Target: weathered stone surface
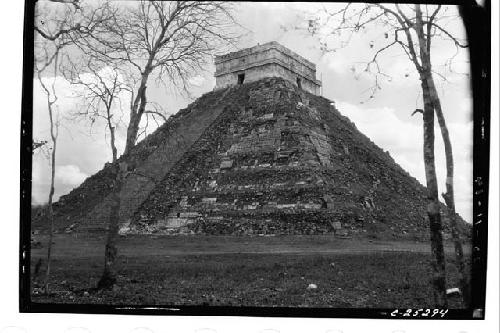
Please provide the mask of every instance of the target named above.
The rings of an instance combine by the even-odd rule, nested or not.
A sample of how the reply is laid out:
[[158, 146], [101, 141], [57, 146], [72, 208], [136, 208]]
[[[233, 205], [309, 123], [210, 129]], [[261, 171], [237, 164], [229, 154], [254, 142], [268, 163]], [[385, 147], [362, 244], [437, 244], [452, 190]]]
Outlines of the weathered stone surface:
[[[143, 188], [124, 193], [123, 198], [137, 196], [134, 200], [126, 200], [129, 213], [122, 215], [121, 233], [188, 233], [252, 235], [299, 234], [321, 234], [330, 233], [340, 237], [353, 237], [359, 234], [377, 238], [402, 238], [423, 239], [428, 237], [428, 226], [425, 220], [425, 188], [421, 185], [364, 135], [325, 98], [306, 93], [288, 81], [277, 78], [269, 78], [242, 85], [225, 92], [208, 93], [174, 119], [177, 123], [175, 128], [194, 131], [190, 137], [174, 156], [154, 156], [167, 153], [178, 146], [172, 143], [172, 135], [163, 127], [138, 146], [128, 158], [135, 159], [139, 169], [156, 179], [156, 185], [150, 185], [145, 181], [130, 183]], [[114, 175], [105, 168], [64, 198], [56, 209], [61, 219], [74, 216], [71, 212], [81, 207], [86, 209], [87, 217], [105, 205], [105, 199], [111, 188], [105, 188]], [[184, 123], [198, 120], [205, 122], [196, 128]], [[76, 224], [91, 225], [84, 217]], [[79, 202], [88, 198], [94, 205]], [[165, 128], [174, 129], [173, 122]], [[94, 203], [96, 195], [100, 203]]]
[[[218, 89], [247, 82], [253, 82], [261, 79], [265, 77], [279, 77], [287, 80], [307, 91], [314, 94], [318, 94], [321, 82], [316, 79], [316, 65], [276, 42], [270, 42], [216, 57], [215, 56], [216, 78], [216, 84], [215, 89]], [[279, 93], [272, 97], [279, 97]]]
[[[226, 234], [313, 234], [331, 233], [341, 237], [350, 237], [357, 234], [384, 235], [388, 237], [409, 237], [408, 230], [412, 230], [411, 237], [424, 238], [428, 235], [425, 219], [424, 187], [412, 178], [380, 149], [364, 136], [324, 98], [308, 95], [308, 107], [302, 102], [305, 94], [285, 80], [272, 78], [242, 86], [241, 94], [249, 97], [240, 105], [234, 103], [221, 114], [220, 119], [205, 131], [198, 142], [183, 157], [151, 194], [135, 215], [147, 217], [136, 220], [133, 232], [144, 232], [144, 225], [154, 225], [154, 221], [172, 211], [198, 211], [198, 216], [188, 217], [191, 223], [187, 226], [193, 233]], [[189, 208], [181, 207], [178, 197], [189, 194]]]
[[[134, 147], [129, 155], [120, 157], [120, 160], [126, 160], [136, 166], [135, 172], [130, 175], [122, 187], [121, 196], [122, 200], [120, 216], [123, 221], [128, 219], [148, 196], [150, 192], [155, 186], [155, 182], [162, 179], [199, 138], [207, 127], [218, 117], [227, 103], [235, 98], [229, 89], [207, 93], [189, 106], [171, 117], [159, 129], [139, 143]], [[115, 177], [112, 166], [108, 162], [103, 169], [83, 182], [80, 186], [61, 198], [54, 206], [56, 230], [65, 226], [67, 222], [76, 223], [78, 230], [93, 231], [103, 231], [107, 226], [110, 205], [110, 201], [108, 197], [112, 190], [112, 184]]]

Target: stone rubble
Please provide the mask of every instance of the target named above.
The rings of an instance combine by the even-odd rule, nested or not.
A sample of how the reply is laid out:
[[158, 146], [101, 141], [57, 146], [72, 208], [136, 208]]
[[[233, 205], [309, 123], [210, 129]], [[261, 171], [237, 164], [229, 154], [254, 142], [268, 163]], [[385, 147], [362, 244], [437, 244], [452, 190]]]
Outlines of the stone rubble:
[[[388, 238], [409, 238], [421, 239], [428, 237], [427, 226], [425, 222], [425, 188], [412, 178], [383, 151], [363, 135], [324, 98], [305, 93], [287, 81], [277, 78], [271, 78], [240, 86], [238, 95], [206, 130], [200, 138], [155, 188], [132, 217], [131, 233], [262, 235], [291, 234], [334, 234], [339, 237], [364, 236]], [[193, 215], [181, 217], [185, 212]]]
[[[291, 234], [333, 234], [339, 237], [354, 237], [358, 235], [379, 239], [427, 239], [429, 234], [425, 216], [426, 207], [425, 188], [398, 165], [390, 156], [357, 130], [353, 123], [341, 114], [329, 100], [307, 93], [288, 81], [278, 78], [267, 78], [262, 80], [207, 94], [174, 116], [155, 132], [139, 143], [125, 159], [137, 165], [137, 169], [157, 181], [132, 180], [121, 196], [126, 202], [120, 233], [161, 234], [268, 235]], [[54, 207], [59, 223], [69, 230], [88, 230], [93, 225], [106, 225], [106, 199], [112, 189], [114, 175], [111, 167], [107, 166], [60, 200]], [[180, 138], [181, 134], [186, 137], [170, 160], [166, 154], [172, 143], [172, 137]], [[175, 131], [198, 119], [200, 123], [190, 133]], [[465, 235], [470, 231], [465, 223], [460, 220]], [[449, 233], [449, 228], [445, 225], [445, 233]]]

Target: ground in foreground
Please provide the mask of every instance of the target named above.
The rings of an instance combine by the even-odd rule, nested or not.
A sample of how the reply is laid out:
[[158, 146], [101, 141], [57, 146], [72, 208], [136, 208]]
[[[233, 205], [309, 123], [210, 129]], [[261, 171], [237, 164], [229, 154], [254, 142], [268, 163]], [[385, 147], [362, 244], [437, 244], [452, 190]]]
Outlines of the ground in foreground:
[[[37, 277], [33, 277], [34, 291], [32, 297], [33, 302], [51, 303], [134, 305], [181, 305], [299, 307], [378, 308], [420, 308], [433, 307], [430, 264], [431, 257], [427, 250], [428, 244], [378, 243], [336, 239], [332, 237], [283, 237], [271, 238], [166, 236], [154, 238], [138, 236], [120, 240], [120, 255], [117, 268], [120, 273], [117, 285], [113, 290], [96, 292], [92, 291], [102, 271], [103, 239], [77, 238], [69, 235], [62, 235], [55, 238], [52, 283], [52, 294], [48, 296], [38, 294], [36, 287], [43, 275], [43, 266]], [[458, 276], [452, 261], [453, 257], [451, 249], [447, 248], [449, 287], [458, 286]], [[38, 258], [43, 258], [44, 247], [32, 251], [32, 273]], [[458, 299], [451, 299], [450, 308], [457, 308], [461, 306]], [[312, 283], [318, 288], [308, 288]]]

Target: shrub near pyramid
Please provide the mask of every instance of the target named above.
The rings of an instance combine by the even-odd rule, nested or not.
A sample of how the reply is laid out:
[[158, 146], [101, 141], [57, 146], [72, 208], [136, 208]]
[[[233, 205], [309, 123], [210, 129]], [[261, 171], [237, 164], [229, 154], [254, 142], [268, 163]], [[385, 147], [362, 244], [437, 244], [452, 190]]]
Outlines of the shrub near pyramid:
[[[306, 92], [283, 78], [265, 78], [257, 81], [209, 93], [220, 97], [211, 100], [219, 110], [216, 117], [198, 135], [197, 139], [165, 173], [163, 178], [155, 182], [142, 202], [124, 222], [120, 233], [140, 233], [241, 235], [322, 234], [334, 234], [340, 236], [364, 236], [382, 239], [404, 238], [409, 239], [427, 239], [429, 233], [426, 218], [426, 189], [397, 164], [391, 157], [356, 129], [355, 125], [339, 113], [329, 100]], [[212, 112], [214, 105], [194, 103], [205, 112]], [[464, 234], [468, 232], [468, 225], [459, 218]], [[450, 232], [445, 224], [445, 233]]]

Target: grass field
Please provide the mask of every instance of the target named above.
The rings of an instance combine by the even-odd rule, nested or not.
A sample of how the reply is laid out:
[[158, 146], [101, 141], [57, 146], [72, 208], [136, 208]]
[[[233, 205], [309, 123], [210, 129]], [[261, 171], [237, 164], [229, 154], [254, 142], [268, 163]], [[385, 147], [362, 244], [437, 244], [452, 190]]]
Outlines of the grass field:
[[[429, 245], [425, 243], [405, 242], [372, 242], [365, 240], [338, 239], [330, 236], [242, 237], [226, 236], [131, 236], [120, 239], [118, 265], [119, 277], [117, 285], [113, 290], [96, 292], [92, 291], [102, 271], [104, 246], [104, 239], [79, 235], [57, 235], [54, 240], [54, 257], [52, 275], [52, 294], [48, 296], [38, 295], [35, 288], [32, 298], [34, 302], [91, 304], [190, 305], [278, 306], [311, 307], [348, 307], [361, 308], [400, 307], [411, 308], [432, 307], [432, 298]], [[447, 245], [449, 287], [457, 287], [456, 268], [452, 265], [453, 247]], [[46, 246], [32, 250], [32, 270], [35, 263], [46, 255]], [[451, 299], [449, 307], [460, 308], [460, 301]], [[43, 268], [38, 277], [32, 277], [35, 287], [43, 275]], [[315, 284], [317, 289], [308, 289], [309, 284]], [[41, 238], [43, 244], [47, 238]]]

